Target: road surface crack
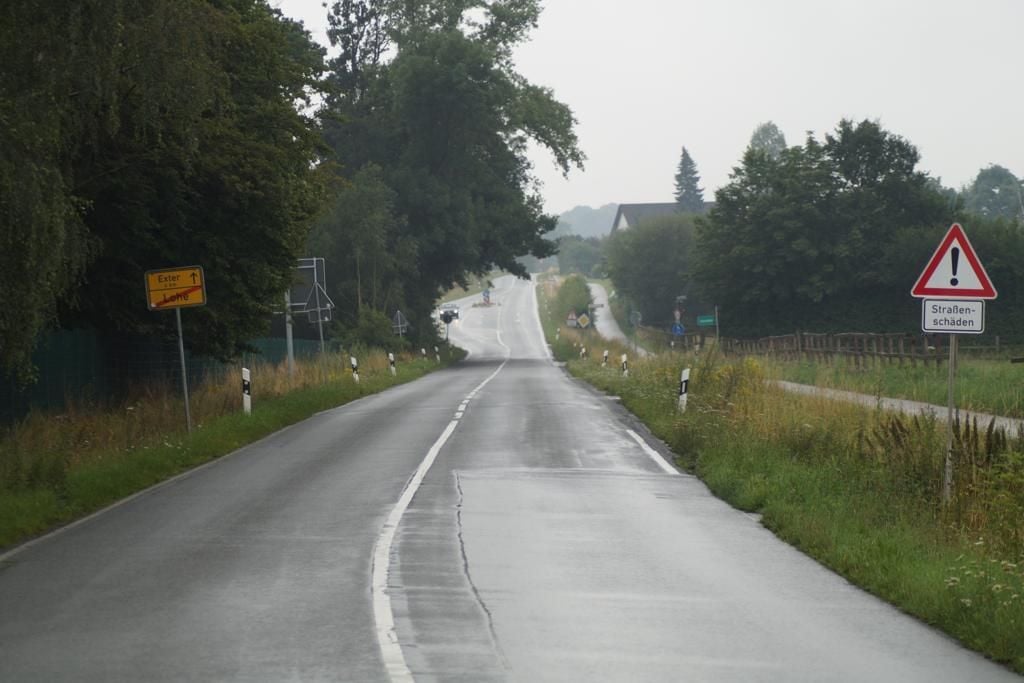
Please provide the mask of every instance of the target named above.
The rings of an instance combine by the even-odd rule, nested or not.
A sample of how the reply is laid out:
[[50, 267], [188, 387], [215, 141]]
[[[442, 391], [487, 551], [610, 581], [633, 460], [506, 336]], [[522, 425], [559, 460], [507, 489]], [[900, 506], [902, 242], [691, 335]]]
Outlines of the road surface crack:
[[463, 572], [472, 593], [477, 603], [485, 615], [489, 633], [493, 648], [504, 670], [510, 670], [510, 666], [501, 646], [494, 625], [493, 616], [472, 578], [465, 546], [462, 517], [464, 496], [459, 473], [455, 472], [455, 481], [458, 494], [456, 509], [457, 536], [463, 567]]

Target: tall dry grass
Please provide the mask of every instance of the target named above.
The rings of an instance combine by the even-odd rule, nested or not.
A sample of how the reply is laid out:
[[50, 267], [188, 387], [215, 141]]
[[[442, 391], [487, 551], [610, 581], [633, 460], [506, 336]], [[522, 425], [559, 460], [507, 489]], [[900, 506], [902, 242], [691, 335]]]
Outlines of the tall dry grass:
[[[136, 386], [125, 400], [114, 406], [91, 403], [68, 397], [66, 409], [60, 413], [32, 412], [24, 419], [0, 432], [0, 490], [16, 491], [43, 487], [60, 489], [70, 469], [182, 438], [186, 430], [184, 407], [180, 386], [170, 381]], [[389, 372], [387, 354], [378, 350], [357, 349], [351, 354], [327, 354], [322, 358], [297, 360], [294, 374], [290, 374], [286, 363], [270, 363], [258, 359], [251, 363], [252, 397], [257, 411], [261, 401], [286, 395], [292, 391], [338, 381], [351, 381], [349, 355], [356, 355], [361, 375], [368, 376]], [[242, 410], [241, 363], [208, 376], [201, 384], [190, 388], [190, 407], [194, 426], [199, 430], [207, 422]], [[396, 359], [402, 364], [416, 358], [409, 353]]]

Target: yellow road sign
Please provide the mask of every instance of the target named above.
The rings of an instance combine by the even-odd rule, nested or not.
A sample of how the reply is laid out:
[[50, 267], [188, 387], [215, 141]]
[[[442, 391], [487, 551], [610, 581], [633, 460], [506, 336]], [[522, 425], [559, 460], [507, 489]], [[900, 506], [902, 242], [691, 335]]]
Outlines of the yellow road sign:
[[584, 329], [588, 327], [590, 323], [590, 317], [585, 313], [581, 313], [577, 318], [577, 326]]
[[147, 303], [150, 310], [163, 310], [186, 307], [202, 306], [206, 304], [206, 296], [203, 270], [201, 266], [191, 266], [189, 267], [173, 268], [147, 271], [145, 275]]

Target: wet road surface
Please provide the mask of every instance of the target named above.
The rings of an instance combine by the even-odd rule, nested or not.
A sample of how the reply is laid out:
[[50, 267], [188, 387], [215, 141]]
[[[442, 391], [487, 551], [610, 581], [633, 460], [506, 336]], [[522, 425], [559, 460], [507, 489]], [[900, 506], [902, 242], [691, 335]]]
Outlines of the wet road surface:
[[773, 537], [752, 518], [716, 500], [696, 478], [668, 471], [650, 449], [667, 454], [618, 404], [573, 380], [551, 362], [541, 341], [531, 286], [501, 277], [488, 308], [465, 306], [451, 336], [472, 354], [459, 366], [320, 415], [55, 535], [0, 558], [0, 681], [194, 680], [494, 681], [988, 681], [1021, 679], [864, 593]]

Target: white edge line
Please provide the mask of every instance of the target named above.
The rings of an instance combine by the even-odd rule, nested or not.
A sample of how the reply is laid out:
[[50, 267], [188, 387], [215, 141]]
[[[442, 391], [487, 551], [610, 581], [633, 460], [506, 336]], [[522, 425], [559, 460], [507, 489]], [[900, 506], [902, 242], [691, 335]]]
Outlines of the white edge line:
[[[396, 533], [402, 518], [439, 453], [458, 425], [458, 419], [453, 419], [434, 443], [412, 477], [407, 483], [398, 501], [388, 516], [374, 546], [371, 573], [371, 591], [377, 638], [385, 668], [391, 681], [410, 681], [414, 680], [399, 643], [388, 588], [390, 568], [391, 551]], [[499, 308], [497, 337], [499, 342], [506, 350], [506, 357], [497, 369], [472, 390], [469, 396], [473, 396], [498, 375], [508, 362], [512, 350], [501, 340], [500, 327], [502, 312]]]
[[641, 436], [631, 429], [626, 429], [627, 433], [639, 444], [642, 450], [658, 464], [667, 474], [678, 475], [681, 474], [665, 460], [662, 455], [652, 448]]
[[550, 347], [545, 338], [539, 312], [539, 302], [536, 295], [536, 288], [540, 284], [531, 277], [532, 302], [532, 306], [534, 313], [534, 318], [544, 352], [547, 359], [553, 362], [554, 360]]

